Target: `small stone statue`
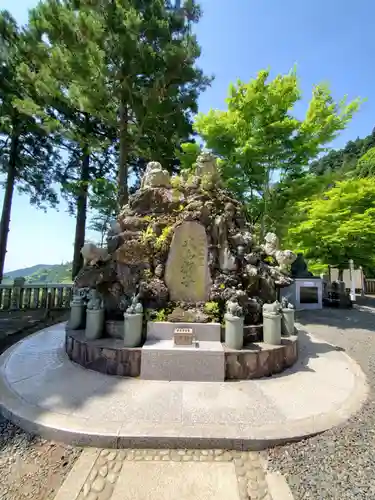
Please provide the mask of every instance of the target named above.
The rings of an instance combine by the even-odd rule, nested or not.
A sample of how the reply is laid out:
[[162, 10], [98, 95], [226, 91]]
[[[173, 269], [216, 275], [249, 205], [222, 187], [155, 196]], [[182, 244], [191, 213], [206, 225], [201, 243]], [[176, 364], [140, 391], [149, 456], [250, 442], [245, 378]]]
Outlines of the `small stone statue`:
[[139, 296], [134, 294], [131, 305], [127, 308], [126, 313], [129, 314], [142, 314], [143, 312], [143, 307], [139, 299]]
[[97, 264], [101, 261], [102, 262], [106, 262], [110, 257], [106, 248], [101, 248], [92, 243], [87, 243], [81, 248], [81, 253], [84, 260], [84, 266], [93, 266]]
[[97, 290], [96, 289], [92, 289], [89, 294], [89, 300], [87, 304], [87, 309], [90, 310], [99, 310], [103, 308], [103, 301], [101, 296]]
[[297, 256], [293, 251], [287, 250], [281, 251], [279, 250], [275, 252], [275, 257], [281, 271], [287, 271], [288, 269], [293, 263], [296, 260]]
[[121, 311], [125, 312], [128, 306], [128, 300], [126, 296], [124, 295], [122, 295], [119, 301], [119, 307], [120, 311]]
[[212, 153], [208, 152], [202, 152], [198, 157], [196, 163], [196, 175], [200, 177], [206, 175], [216, 176], [217, 174], [216, 157]]
[[223, 272], [224, 273], [228, 273], [237, 269], [237, 262], [235, 257], [231, 252], [227, 244], [226, 241], [220, 250], [219, 255], [219, 262], [220, 268]]
[[161, 187], [170, 188], [170, 176], [168, 171], [164, 170], [159, 162], [152, 161], [147, 164], [144, 176], [143, 176], [141, 185], [141, 189]]
[[84, 305], [85, 302], [87, 298], [87, 289], [83, 288], [77, 288], [73, 290], [72, 304], [75, 305]]
[[226, 311], [228, 315], [231, 315], [237, 317], [242, 317], [243, 315], [243, 309], [239, 304], [237, 300], [235, 300], [231, 299], [227, 301], [226, 306]]
[[112, 236], [117, 235], [121, 233], [121, 226], [118, 221], [114, 220], [110, 222], [110, 225], [108, 233], [109, 234]]
[[114, 252], [118, 249], [122, 242], [121, 233], [122, 232], [120, 224], [115, 220], [110, 223], [110, 226], [107, 233], [106, 243], [107, 241], [107, 249], [109, 253], [113, 253]]
[[294, 308], [293, 304], [290, 303], [287, 297], [283, 296], [281, 300], [281, 305], [282, 309], [294, 309]]
[[158, 264], [155, 268], [154, 274], [158, 279], [162, 279], [164, 274], [164, 268], [163, 264]]
[[281, 306], [280, 302], [276, 301], [270, 304], [266, 303], [263, 306], [263, 313], [265, 313], [269, 315], [276, 315], [280, 314]]
[[273, 257], [275, 256], [275, 254], [279, 247], [279, 242], [278, 238], [275, 233], [270, 232], [266, 234], [265, 238], [265, 242], [263, 246], [263, 248], [266, 254]]

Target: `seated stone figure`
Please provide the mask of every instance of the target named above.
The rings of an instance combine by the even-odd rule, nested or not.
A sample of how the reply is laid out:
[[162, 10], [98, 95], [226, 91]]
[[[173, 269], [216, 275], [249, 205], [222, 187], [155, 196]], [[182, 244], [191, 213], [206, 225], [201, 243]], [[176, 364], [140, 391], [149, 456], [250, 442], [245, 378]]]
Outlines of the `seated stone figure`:
[[275, 252], [275, 257], [281, 271], [288, 271], [289, 267], [293, 264], [297, 257], [295, 253], [289, 250], [279, 250]]
[[163, 170], [159, 162], [152, 161], [147, 164], [146, 170], [144, 175], [142, 179], [141, 189], [162, 187], [166, 188], [170, 188], [170, 176], [167, 170]]
[[216, 161], [216, 157], [212, 153], [206, 152], [202, 152], [198, 157], [196, 163], [196, 175], [201, 176], [206, 175], [217, 176], [218, 171], [217, 170]]
[[84, 266], [88, 265], [93, 266], [100, 262], [106, 262], [109, 257], [108, 250], [105, 248], [101, 248], [92, 243], [86, 243], [81, 250], [81, 254], [84, 260]]
[[265, 238], [265, 242], [262, 246], [265, 252], [268, 256], [272, 256], [274, 257], [277, 250], [278, 250], [279, 244], [279, 240], [275, 233], [270, 232], [266, 234]]
[[290, 265], [295, 261], [297, 257], [295, 253], [290, 250], [279, 250], [279, 240], [276, 234], [270, 232], [266, 234], [265, 241], [264, 245], [262, 245], [263, 250], [268, 256], [273, 257], [276, 261], [281, 271], [287, 271]]
[[103, 308], [103, 301], [101, 296], [97, 290], [93, 289], [89, 291], [88, 297], [89, 299], [87, 305], [87, 309], [90, 310], [98, 310]]

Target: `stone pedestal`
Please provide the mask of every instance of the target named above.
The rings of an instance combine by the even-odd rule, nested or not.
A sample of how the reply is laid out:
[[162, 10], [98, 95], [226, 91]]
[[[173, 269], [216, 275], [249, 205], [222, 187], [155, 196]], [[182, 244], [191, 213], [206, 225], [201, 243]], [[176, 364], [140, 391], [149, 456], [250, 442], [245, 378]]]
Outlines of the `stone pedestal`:
[[282, 310], [281, 329], [281, 335], [285, 336], [289, 336], [294, 335], [294, 331], [295, 313], [294, 309], [287, 308], [283, 308]]
[[86, 306], [83, 304], [77, 304], [71, 303], [70, 305], [70, 309], [69, 328], [73, 330], [77, 330], [82, 329], [85, 327], [85, 318]]
[[137, 347], [141, 345], [142, 339], [143, 314], [132, 314], [124, 313], [124, 347]]
[[225, 378], [225, 363], [223, 346], [220, 342], [214, 341], [199, 341], [196, 345], [190, 346], [176, 346], [172, 338], [171, 340], [147, 341], [142, 348], [141, 367], [141, 378], [151, 380], [184, 381], [214, 381], [223, 382]]
[[263, 312], [263, 339], [264, 343], [272, 345], [281, 345], [281, 314], [267, 314]]
[[86, 316], [86, 323], [85, 336], [87, 340], [95, 340], [102, 337], [104, 328], [104, 309], [92, 310], [87, 309]]
[[225, 320], [225, 345], [229, 348], [238, 350], [242, 349], [243, 345], [244, 335], [244, 318], [234, 316], [230, 314], [225, 314], [224, 318]]

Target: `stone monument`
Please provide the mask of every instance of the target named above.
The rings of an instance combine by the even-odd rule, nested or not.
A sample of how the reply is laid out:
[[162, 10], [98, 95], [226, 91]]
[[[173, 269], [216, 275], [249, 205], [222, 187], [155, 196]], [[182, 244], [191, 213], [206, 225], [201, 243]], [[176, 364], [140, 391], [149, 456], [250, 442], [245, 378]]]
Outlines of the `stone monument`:
[[165, 271], [165, 282], [169, 290], [170, 300], [177, 302], [181, 301], [189, 303], [206, 302], [209, 300], [211, 281], [208, 265], [208, 245], [206, 231], [204, 226], [194, 221], [186, 221], [176, 228], [172, 240]]
[[[233, 198], [222, 184], [214, 156], [205, 152], [198, 157], [195, 170], [181, 177], [169, 175], [158, 162], [150, 162], [147, 166], [140, 189], [130, 196], [128, 204], [122, 208], [116, 221], [112, 222], [107, 238], [107, 248], [98, 248], [94, 245], [85, 245], [82, 250], [85, 265], [76, 278], [74, 285], [76, 289], [88, 288], [100, 294], [105, 318], [104, 335], [123, 339], [125, 348], [142, 348], [140, 377], [171, 380], [224, 380], [225, 366], [221, 324], [225, 326], [227, 343], [236, 351], [243, 349], [245, 327], [262, 326], [264, 304], [275, 303], [279, 295], [279, 289], [290, 285], [293, 281], [288, 271], [296, 256], [292, 251], [280, 249], [276, 235], [268, 232], [264, 244], [257, 244], [252, 226], [247, 222], [242, 204]], [[126, 368], [122, 364], [117, 370], [123, 372]]]
[[[296, 257], [292, 252], [280, 250], [277, 238], [272, 232], [267, 235], [265, 245], [257, 245], [251, 225], [246, 221], [241, 203], [231, 197], [222, 185], [216, 165], [216, 159], [209, 153], [203, 153], [197, 160], [196, 171], [186, 178], [172, 177], [155, 161], [148, 165], [139, 190], [129, 198], [129, 202], [121, 211], [116, 222], [112, 223], [108, 240], [108, 249], [98, 249], [86, 245], [83, 250], [86, 264], [75, 280], [75, 287], [96, 288], [103, 298], [106, 320], [122, 320], [121, 301], [129, 301], [135, 293], [149, 317], [163, 316], [166, 320], [177, 321], [186, 320], [204, 323], [223, 320], [228, 300], [237, 301], [242, 308], [245, 326], [262, 323], [262, 304], [276, 301], [278, 295], [277, 290], [293, 283], [287, 269]], [[212, 316], [210, 310], [215, 310], [216, 318]]]

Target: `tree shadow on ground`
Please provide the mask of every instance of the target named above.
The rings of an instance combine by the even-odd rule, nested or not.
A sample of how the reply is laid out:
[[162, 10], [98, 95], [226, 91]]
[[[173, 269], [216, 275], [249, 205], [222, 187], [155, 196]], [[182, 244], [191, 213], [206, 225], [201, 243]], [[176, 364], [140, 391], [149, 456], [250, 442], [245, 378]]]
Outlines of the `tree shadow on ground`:
[[[268, 380], [285, 377], [295, 373], [306, 372], [314, 373], [315, 371], [311, 364], [311, 360], [323, 357], [330, 357], [334, 356], [334, 353], [346, 352], [343, 348], [327, 342], [315, 336], [315, 334], [312, 338], [308, 331], [302, 328], [298, 328], [298, 358], [294, 365], [280, 373], [270, 376]], [[268, 379], [261, 379], [262, 381]]]

